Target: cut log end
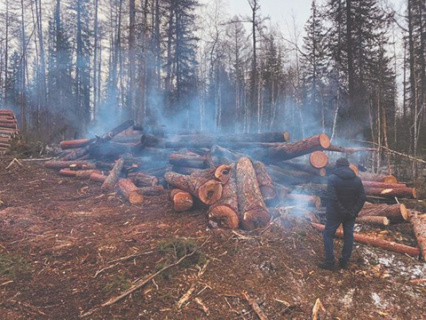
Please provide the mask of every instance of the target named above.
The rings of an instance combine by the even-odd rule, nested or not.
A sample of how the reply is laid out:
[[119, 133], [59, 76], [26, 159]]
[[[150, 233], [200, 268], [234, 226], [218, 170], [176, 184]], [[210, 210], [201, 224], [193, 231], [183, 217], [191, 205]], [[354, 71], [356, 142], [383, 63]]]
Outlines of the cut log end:
[[318, 172], [319, 176], [323, 177], [326, 176], [327, 172], [326, 168], [321, 168]]
[[215, 178], [219, 180], [222, 184], [226, 184], [229, 180], [233, 165], [228, 165], [222, 164], [224, 165], [221, 165], [216, 169], [214, 174]]
[[128, 196], [128, 201], [132, 204], [139, 204], [143, 203], [144, 198], [142, 194], [141, 194], [136, 190], [131, 192], [130, 192]]
[[358, 177], [359, 175], [359, 171], [358, 167], [354, 164], [350, 164], [349, 166], [354, 172]]
[[198, 198], [204, 203], [208, 205], [214, 204], [216, 202], [222, 197], [222, 192], [223, 190], [221, 182], [213, 180], [209, 180], [201, 186], [198, 190]]
[[329, 160], [329, 158], [326, 153], [325, 153], [321, 151], [315, 151], [310, 154], [310, 159], [309, 157], [310, 163], [314, 168], [320, 169], [323, 168], [328, 164]]
[[404, 204], [400, 204], [400, 210], [401, 214], [404, 219], [404, 220], [408, 221], [410, 218], [410, 214], [405, 205]]
[[190, 193], [187, 192], [179, 189], [173, 189], [171, 192], [171, 198], [173, 202], [173, 207], [176, 212], [183, 212], [191, 209], [193, 205], [193, 199]]
[[290, 133], [286, 131], [283, 133], [283, 137], [285, 142], [289, 142], [290, 140]]
[[218, 205], [210, 208], [208, 215], [210, 221], [213, 222], [212, 225], [216, 224], [218, 227], [223, 228], [235, 229], [238, 228], [239, 222], [238, 216], [236, 212], [230, 207], [226, 205]]
[[329, 135], [327, 135], [323, 133], [322, 135], [321, 133], [319, 137], [320, 141], [320, 145], [325, 149], [329, 148], [330, 146], [330, 140], [328, 136]]
[[394, 184], [398, 183], [398, 181], [396, 177], [392, 175], [387, 175], [389, 176], [384, 177], [383, 182], [386, 183], [390, 183], [392, 184], [396, 183]]
[[249, 210], [251, 211], [244, 212], [242, 222], [241, 220], [242, 227], [243, 229], [248, 230], [252, 230], [266, 226], [269, 223], [270, 219], [270, 215], [268, 211], [263, 208], [258, 208], [260, 209]]

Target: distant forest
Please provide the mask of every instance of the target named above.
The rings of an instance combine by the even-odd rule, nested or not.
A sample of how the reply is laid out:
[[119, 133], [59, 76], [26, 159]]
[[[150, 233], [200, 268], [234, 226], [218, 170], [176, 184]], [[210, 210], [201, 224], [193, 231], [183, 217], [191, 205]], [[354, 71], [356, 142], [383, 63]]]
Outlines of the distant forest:
[[303, 35], [284, 36], [283, 28], [261, 13], [262, 0], [246, 0], [252, 14], [231, 17], [225, 12], [226, 0], [212, 0], [202, 4], [197, 0], [0, 0], [0, 107], [15, 110], [19, 118], [22, 133], [27, 139], [50, 143], [66, 138], [76, 138], [131, 118], [149, 130], [228, 132], [258, 132], [287, 129], [295, 139], [323, 132], [335, 140], [358, 142], [367, 141], [418, 157], [426, 155], [426, 56], [426, 2], [422, 0], [405, 0], [404, 12], [396, 12], [383, 0], [312, 0], [310, 18], [305, 22]]

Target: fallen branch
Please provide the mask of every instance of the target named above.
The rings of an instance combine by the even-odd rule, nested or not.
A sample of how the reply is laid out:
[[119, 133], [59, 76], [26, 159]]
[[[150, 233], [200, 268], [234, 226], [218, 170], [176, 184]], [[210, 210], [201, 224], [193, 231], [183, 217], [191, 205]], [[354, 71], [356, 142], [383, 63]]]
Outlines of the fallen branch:
[[100, 307], [96, 307], [80, 315], [79, 318], [83, 318], [91, 315], [98, 310], [103, 307], [111, 305], [121, 300], [142, 287], [153, 279], [160, 274], [165, 271], [179, 264], [187, 258], [191, 257], [207, 243], [209, 239], [207, 239], [203, 244], [195, 249], [190, 253], [186, 254], [174, 263], [168, 265], [155, 273], [150, 275], [144, 279], [141, 279], [135, 282], [130, 288], [120, 295], [112, 298], [103, 303]]
[[319, 311], [326, 312], [325, 308], [324, 307], [319, 298], [316, 301], [312, 311], [312, 320], [320, 320]]
[[207, 261], [199, 272], [196, 278], [196, 281], [192, 284], [190, 288], [179, 300], [176, 305], [179, 310], [185, 302], [186, 303], [189, 299], [191, 295], [195, 290], [199, 280], [205, 272], [209, 261]]
[[255, 300], [250, 298], [246, 292], [243, 292], [243, 295], [244, 297], [251, 306], [252, 308], [258, 316], [260, 320], [268, 320], [267, 316], [266, 316], [260, 308], [256, 301]]

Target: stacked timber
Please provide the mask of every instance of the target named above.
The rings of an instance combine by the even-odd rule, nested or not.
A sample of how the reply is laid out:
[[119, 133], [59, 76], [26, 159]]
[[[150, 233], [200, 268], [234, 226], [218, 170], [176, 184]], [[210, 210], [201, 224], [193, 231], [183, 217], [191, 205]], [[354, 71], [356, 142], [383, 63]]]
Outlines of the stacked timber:
[[10, 147], [13, 139], [19, 135], [18, 124], [16, 117], [12, 110], [0, 109], [0, 154], [6, 152]]
[[[228, 135], [199, 133], [171, 134], [146, 134], [134, 126], [133, 121], [127, 121], [104, 134], [96, 137], [61, 142], [63, 153], [60, 158], [45, 163], [47, 168], [58, 170], [61, 175], [86, 179], [99, 183], [102, 192], [116, 192], [131, 204], [143, 205], [144, 197], [155, 196], [165, 193], [164, 187], [169, 188], [169, 197], [174, 212], [190, 211], [195, 202], [206, 207], [206, 221], [213, 227], [251, 230], [264, 227], [274, 218], [296, 222], [319, 222], [318, 212], [323, 211], [327, 196], [327, 177], [334, 169], [329, 160], [330, 152], [342, 152], [346, 154], [375, 151], [370, 148], [350, 148], [331, 145], [327, 135], [320, 134], [291, 142], [288, 132], [276, 132]], [[402, 198], [417, 198], [416, 190], [398, 182], [394, 176], [360, 172], [355, 164], [350, 167], [361, 177], [368, 199], [374, 199], [376, 203], [366, 203], [355, 223], [375, 225], [383, 228], [390, 224], [411, 222], [418, 238], [418, 242], [423, 251], [425, 246], [423, 220], [408, 211], [398, 200]], [[395, 247], [401, 252], [407, 249], [410, 255], [421, 251], [416, 248], [411, 249], [373, 240], [359, 233], [356, 238], [363, 242], [381, 246], [390, 250]]]

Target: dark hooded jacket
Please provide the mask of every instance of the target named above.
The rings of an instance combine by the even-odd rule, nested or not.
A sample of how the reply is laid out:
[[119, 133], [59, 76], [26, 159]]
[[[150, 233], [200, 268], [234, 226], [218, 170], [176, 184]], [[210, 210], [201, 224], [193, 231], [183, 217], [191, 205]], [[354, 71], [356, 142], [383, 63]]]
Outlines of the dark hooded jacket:
[[364, 188], [360, 179], [354, 172], [354, 171], [347, 166], [337, 166], [328, 179], [327, 190], [327, 196], [328, 200], [327, 209], [327, 218], [339, 220], [348, 220], [356, 218], [364, 205], [366, 198]]

